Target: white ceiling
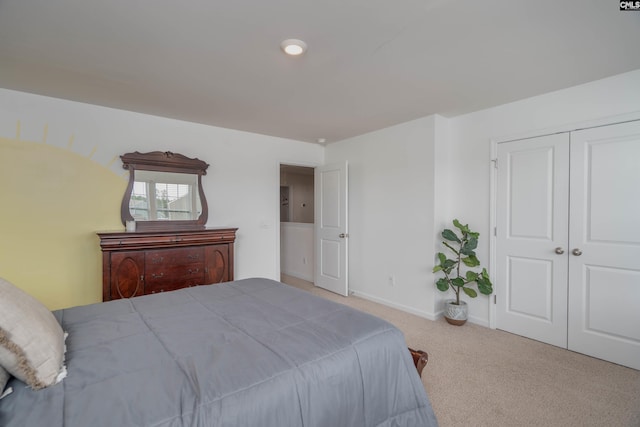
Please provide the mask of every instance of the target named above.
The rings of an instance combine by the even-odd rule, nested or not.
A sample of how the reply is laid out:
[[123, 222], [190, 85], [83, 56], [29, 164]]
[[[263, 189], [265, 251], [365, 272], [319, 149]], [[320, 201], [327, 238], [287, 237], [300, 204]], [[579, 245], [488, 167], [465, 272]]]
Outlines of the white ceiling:
[[[640, 12], [621, 12], [616, 0], [363, 0], [0, 0], [0, 87], [246, 131], [313, 142], [322, 137], [331, 142], [435, 113], [450, 117], [640, 68]], [[281, 40], [298, 37], [308, 43], [308, 51], [303, 57], [286, 57], [279, 49]]]

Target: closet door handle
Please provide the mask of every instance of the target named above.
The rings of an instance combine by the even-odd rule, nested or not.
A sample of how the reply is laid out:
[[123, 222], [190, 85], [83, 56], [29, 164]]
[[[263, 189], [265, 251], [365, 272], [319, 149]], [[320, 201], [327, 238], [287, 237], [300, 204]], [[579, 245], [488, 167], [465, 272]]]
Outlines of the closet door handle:
[[577, 248], [573, 250], [572, 253], [574, 256], [578, 256], [582, 255], [582, 251], [578, 248]]
[[564, 249], [562, 247], [558, 247], [556, 248], [555, 249], [555, 253], [559, 255], [565, 254], [563, 253], [565, 252]]

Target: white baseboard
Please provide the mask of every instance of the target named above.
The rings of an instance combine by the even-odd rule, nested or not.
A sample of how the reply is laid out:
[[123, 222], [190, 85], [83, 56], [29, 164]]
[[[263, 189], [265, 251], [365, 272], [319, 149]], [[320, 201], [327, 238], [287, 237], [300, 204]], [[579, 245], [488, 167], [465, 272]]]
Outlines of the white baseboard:
[[420, 310], [384, 299], [366, 293], [351, 289], [350, 293], [355, 296], [375, 302], [393, 308], [431, 320], [436, 320], [442, 316], [442, 312], [436, 314]]
[[[440, 310], [435, 313], [432, 313], [420, 310], [400, 304], [359, 291], [355, 290], [350, 290], [350, 293], [355, 296], [365, 299], [387, 306], [434, 321], [442, 318], [444, 314], [443, 310]], [[489, 324], [487, 320], [474, 316], [469, 316], [468, 322], [476, 324], [480, 326], [489, 327]]]
[[488, 329], [489, 325], [489, 322], [485, 319], [474, 316], [469, 316], [468, 318], [468, 322], [476, 324], [480, 326], [487, 327]]

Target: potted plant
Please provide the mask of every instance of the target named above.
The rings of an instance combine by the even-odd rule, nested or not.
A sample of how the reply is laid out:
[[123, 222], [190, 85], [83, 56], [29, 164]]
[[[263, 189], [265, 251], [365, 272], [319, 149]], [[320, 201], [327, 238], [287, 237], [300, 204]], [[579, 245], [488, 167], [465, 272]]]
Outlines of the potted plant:
[[[461, 291], [471, 298], [475, 298], [479, 294], [470, 286], [475, 284], [479, 292], [485, 295], [490, 295], [494, 290], [485, 267], [479, 272], [472, 270], [481, 265], [474, 251], [477, 248], [479, 233], [471, 231], [468, 226], [462, 224], [455, 218], [452, 223], [460, 232], [458, 233], [446, 228], [441, 235], [445, 240], [441, 243], [454, 254], [453, 260], [440, 251], [437, 256], [440, 263], [433, 268], [433, 272], [443, 272], [444, 276], [436, 280], [436, 285], [439, 290], [445, 292], [450, 289], [454, 291], [456, 298], [445, 302], [445, 319], [451, 324], [461, 326], [467, 321], [468, 311], [466, 302], [460, 300]], [[462, 264], [467, 267], [462, 269]]]

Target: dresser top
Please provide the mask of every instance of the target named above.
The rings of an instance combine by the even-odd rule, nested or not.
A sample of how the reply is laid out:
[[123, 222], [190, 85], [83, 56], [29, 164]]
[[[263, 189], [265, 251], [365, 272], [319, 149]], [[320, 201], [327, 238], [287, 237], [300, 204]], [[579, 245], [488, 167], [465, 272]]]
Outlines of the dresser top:
[[209, 245], [223, 243], [233, 243], [235, 240], [235, 236], [237, 228], [221, 227], [210, 227], [199, 229], [151, 231], [137, 231], [133, 232], [119, 231], [105, 231], [96, 233], [100, 239], [100, 245], [103, 251], [126, 250], [167, 247]]

